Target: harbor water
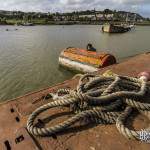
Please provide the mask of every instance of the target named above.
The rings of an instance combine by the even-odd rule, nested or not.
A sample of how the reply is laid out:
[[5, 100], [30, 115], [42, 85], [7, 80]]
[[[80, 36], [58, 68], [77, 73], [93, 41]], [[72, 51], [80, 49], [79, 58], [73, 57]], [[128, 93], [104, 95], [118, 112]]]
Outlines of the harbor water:
[[[92, 43], [95, 48], [100, 52], [103, 51], [115, 55], [118, 61], [118, 62], [123, 60], [129, 57], [142, 53], [150, 51], [150, 44], [149, 40], [150, 36], [150, 26], [137, 26], [136, 29], [126, 33], [120, 34], [109, 34], [101, 32], [101, 26], [97, 25], [73, 25], [69, 26], [33, 26], [29, 27], [17, 26], [0, 26], [0, 102], [20, 96], [29, 92], [35, 91], [43, 88], [48, 87], [73, 77], [74, 73], [58, 66], [58, 58], [61, 51], [62, 50], [68, 47], [73, 47], [86, 48], [87, 43]], [[135, 67], [133, 66], [126, 66], [129, 67]]]

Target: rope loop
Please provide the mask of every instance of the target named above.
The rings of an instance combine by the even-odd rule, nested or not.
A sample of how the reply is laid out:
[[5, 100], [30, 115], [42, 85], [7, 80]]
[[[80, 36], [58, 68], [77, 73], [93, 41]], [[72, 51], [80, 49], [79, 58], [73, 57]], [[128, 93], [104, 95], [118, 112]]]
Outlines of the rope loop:
[[[149, 127], [146, 129], [142, 129], [139, 131], [131, 130], [125, 126], [125, 122], [127, 121], [128, 116], [130, 116], [133, 111], [132, 107], [127, 107], [123, 113], [118, 117], [116, 122], [116, 126], [119, 132], [126, 137], [126, 138], [131, 139], [141, 140], [140, 137], [141, 132], [142, 131], [147, 131], [147, 133], [150, 133], [150, 127]], [[150, 110], [149, 112], [145, 111], [138, 111], [143, 114], [150, 119]]]
[[[81, 77], [77, 86], [76, 89], [72, 90], [64, 89], [58, 90], [57, 94], [64, 94], [66, 95], [61, 97], [54, 101], [42, 106], [34, 111], [29, 117], [27, 124], [27, 129], [31, 134], [39, 136], [43, 136], [55, 134], [64, 131], [72, 125], [81, 120], [88, 120], [88, 123], [94, 122], [104, 124], [115, 124], [119, 132], [127, 138], [132, 139], [140, 140], [139, 135], [140, 131], [131, 130], [125, 127], [125, 123], [128, 118], [132, 113], [133, 109], [137, 110], [141, 113], [144, 113], [150, 120], [150, 103], [143, 101], [146, 97], [150, 97], [150, 85], [147, 80], [138, 79], [125, 76], [117, 76], [119, 75], [111, 76], [101, 76], [90, 74], [86, 74]], [[37, 116], [44, 111], [56, 107], [60, 107], [58, 106], [68, 107], [68, 106], [72, 107], [75, 113], [72, 117], [65, 121], [59, 124], [52, 127], [46, 128], [40, 128], [35, 125], [34, 122]], [[150, 132], [149, 128], [145, 130], [147, 130]]]

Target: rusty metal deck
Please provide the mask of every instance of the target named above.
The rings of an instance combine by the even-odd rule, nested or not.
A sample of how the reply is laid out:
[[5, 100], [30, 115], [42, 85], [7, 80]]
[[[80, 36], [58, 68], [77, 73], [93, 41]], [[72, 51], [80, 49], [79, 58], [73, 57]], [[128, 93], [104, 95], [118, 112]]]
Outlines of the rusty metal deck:
[[[26, 129], [26, 125], [27, 119], [30, 113], [40, 106], [49, 102], [50, 101], [43, 101], [42, 96], [50, 92], [54, 92], [61, 88], [73, 88], [78, 84], [78, 79], [71, 79], [55, 86], [32, 93], [26, 95], [4, 103], [0, 104], [0, 150], [61, 150], [121, 150], [119, 149], [126, 150], [150, 150], [150, 144], [145, 144], [133, 140], [129, 140], [125, 139], [122, 135], [121, 136], [114, 125], [102, 125], [94, 126], [92, 125], [75, 127], [57, 136], [41, 138], [42, 137], [34, 137], [29, 134]], [[106, 70], [110, 69], [117, 74], [135, 76], [141, 71], [150, 70], [150, 53], [138, 55], [123, 62], [103, 69], [95, 74], [102, 73]], [[65, 119], [60, 115], [64, 114], [66, 119], [70, 115], [67, 109], [53, 109], [46, 112], [39, 116], [41, 120], [48, 125], [52, 125]], [[140, 115], [133, 121], [132, 127], [138, 129], [142, 127], [146, 127], [150, 123], [147, 119]], [[59, 118], [54, 121], [50, 122], [50, 114], [52, 118], [54, 118], [59, 116]]]

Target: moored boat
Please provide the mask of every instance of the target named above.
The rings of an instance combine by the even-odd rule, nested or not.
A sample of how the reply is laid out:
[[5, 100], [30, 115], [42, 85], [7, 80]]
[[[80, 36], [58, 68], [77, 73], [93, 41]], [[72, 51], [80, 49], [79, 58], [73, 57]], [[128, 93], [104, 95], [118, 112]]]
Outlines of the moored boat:
[[127, 25], [119, 25], [109, 24], [105, 24], [102, 26], [102, 30], [103, 32], [112, 33], [124, 33], [130, 31], [132, 27]]
[[26, 22], [21, 25], [23, 26], [34, 26], [34, 24], [32, 23]]
[[84, 50], [86, 49], [72, 48], [68, 48], [64, 50], [63, 50], [60, 55], [59, 58], [59, 63], [60, 65], [72, 70], [74, 70], [82, 72], [87, 72], [85, 73], [97, 71], [101, 68], [111, 65], [116, 63], [116, 59], [113, 55], [106, 53], [102, 52], [102, 53], [95, 52]]

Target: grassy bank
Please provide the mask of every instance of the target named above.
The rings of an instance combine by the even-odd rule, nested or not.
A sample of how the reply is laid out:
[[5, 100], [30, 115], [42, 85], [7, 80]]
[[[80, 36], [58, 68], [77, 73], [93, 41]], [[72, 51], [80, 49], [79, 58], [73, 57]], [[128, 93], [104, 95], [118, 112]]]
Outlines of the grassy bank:
[[[1, 20], [0, 25], [20, 25], [25, 22], [30, 22], [36, 25], [72, 25], [76, 24], [83, 25], [81, 24], [86, 25], [100, 25], [105, 23], [109, 21], [50, 21], [46, 19], [39, 19], [27, 21], [25, 21], [17, 19], [18, 20], [14, 19], [10, 19], [8, 20], [2, 21]], [[146, 21], [142, 22], [137, 22], [134, 24], [141, 26], [150, 26], [150, 21]], [[116, 24], [120, 24], [125, 22], [116, 21], [118, 22], [113, 22]]]

